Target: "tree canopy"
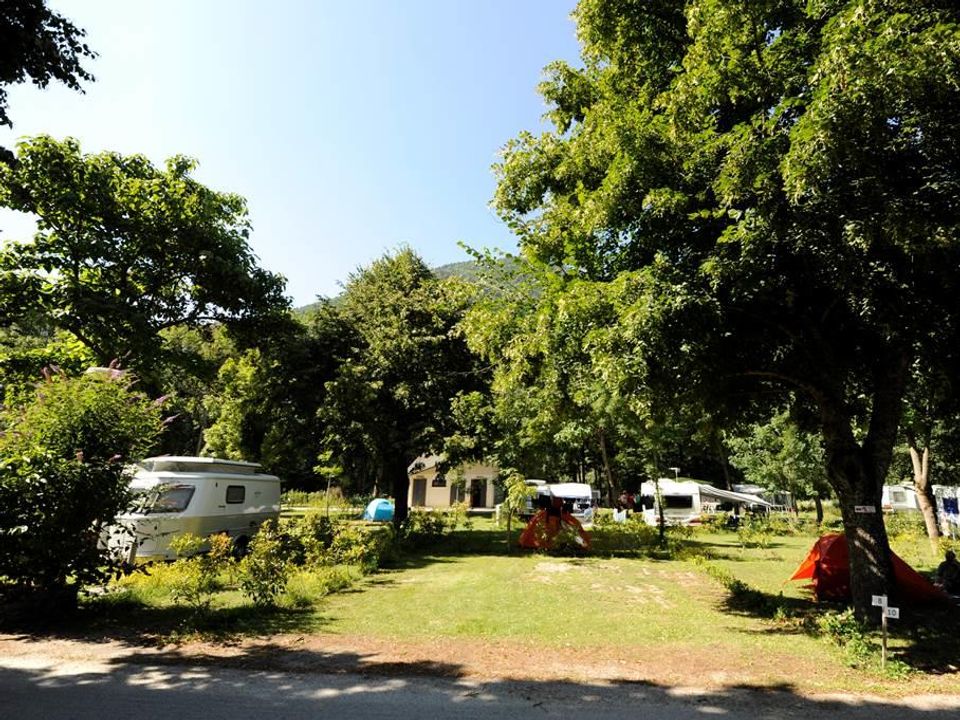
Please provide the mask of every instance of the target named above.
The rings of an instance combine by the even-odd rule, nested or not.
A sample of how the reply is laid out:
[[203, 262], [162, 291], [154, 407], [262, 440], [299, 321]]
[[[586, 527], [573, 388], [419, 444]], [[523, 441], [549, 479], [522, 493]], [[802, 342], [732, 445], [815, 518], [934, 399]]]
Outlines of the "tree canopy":
[[851, 548], [852, 584], [857, 611], [864, 614], [872, 595], [893, 591], [888, 546], [881, 516], [854, 513], [854, 506], [879, 506], [914, 359], [933, 369], [942, 359], [932, 350], [946, 340], [955, 345], [959, 316], [954, 296], [960, 280], [960, 9], [953, 1], [765, 0], [582, 0], [575, 13], [586, 67], [553, 64], [541, 89], [556, 128], [539, 136], [524, 133], [504, 148], [495, 203], [528, 254], [565, 276], [607, 281], [627, 275], [637, 286], [631, 337], [646, 359], [646, 384], [676, 398], [690, 396], [729, 413], [759, 400], [780, 403], [791, 393], [814, 413], [824, 438], [828, 477], [840, 500]]
[[[5, 0], [0, 7], [0, 125], [13, 126], [8, 111], [6, 86], [30, 81], [42, 89], [52, 81], [58, 81], [75, 90], [81, 90], [81, 81], [91, 81], [94, 77], [80, 65], [83, 58], [92, 58], [96, 55], [83, 41], [85, 32], [61, 15], [49, 9], [45, 0]], [[0, 160], [8, 160], [7, 151], [0, 146]]]
[[73, 334], [88, 346], [102, 364], [120, 358], [143, 369], [162, 350], [162, 330], [216, 322], [247, 330], [287, 309], [283, 279], [259, 267], [247, 242], [250, 230], [245, 203], [241, 196], [209, 190], [190, 176], [196, 162], [178, 155], [159, 168], [141, 155], [125, 156], [110, 152], [84, 156], [77, 142], [41, 136], [20, 142], [15, 166], [0, 166], [0, 205], [38, 216], [38, 230], [31, 242], [8, 243], [0, 254], [0, 326], [39, 313], [55, 326]]
[[126, 373], [106, 372], [72, 378], [53, 373], [37, 387], [24, 407], [6, 408], [0, 417], [5, 432], [0, 440], [0, 574], [27, 592], [37, 592], [44, 601], [75, 603], [78, 590], [85, 584], [104, 581], [115, 566], [100, 544], [102, 530], [128, 505], [131, 462], [139, 460], [152, 449], [163, 428], [160, 405], [132, 387], [135, 378]]
[[333, 379], [327, 383], [327, 395], [319, 411], [326, 428], [325, 446], [346, 470], [361, 468], [374, 474], [395, 496], [395, 522], [401, 523], [407, 515], [409, 477], [406, 470], [412, 461], [423, 453], [439, 450], [452, 425], [451, 403], [458, 393], [477, 388], [479, 372], [459, 328], [470, 296], [469, 288], [455, 280], [438, 281], [414, 251], [404, 249], [383, 257], [351, 276], [337, 309], [353, 333], [353, 344], [346, 348]]

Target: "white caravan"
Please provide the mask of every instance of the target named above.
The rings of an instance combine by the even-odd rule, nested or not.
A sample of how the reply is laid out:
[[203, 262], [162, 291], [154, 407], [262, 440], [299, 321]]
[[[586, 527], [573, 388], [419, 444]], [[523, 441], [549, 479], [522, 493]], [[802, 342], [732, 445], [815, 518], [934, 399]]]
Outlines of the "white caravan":
[[520, 514], [524, 517], [531, 517], [540, 509], [549, 508], [552, 504], [552, 498], [560, 498], [570, 509], [571, 514], [582, 519], [592, 519], [592, 508], [597, 497], [596, 492], [588, 485], [584, 483], [546, 483], [545, 481], [529, 479], [525, 481], [527, 486], [536, 490], [534, 496], [527, 499], [525, 510]]
[[[695, 525], [700, 523], [702, 515], [726, 511], [737, 514], [743, 511], [756, 511], [767, 512], [772, 508], [772, 504], [755, 495], [724, 490], [692, 480], [674, 480], [662, 478], [657, 482], [644, 482], [641, 486], [641, 502], [644, 521], [650, 525], [659, 525], [659, 508], [661, 504], [665, 523], [675, 525]], [[659, 488], [659, 504], [657, 500], [657, 492]]]
[[[240, 552], [244, 551], [251, 537], [265, 520], [278, 518], [280, 509], [280, 478], [260, 473], [258, 464], [202, 457], [166, 456], [146, 459], [140, 463], [131, 483], [135, 498], [132, 510], [118, 517], [118, 528], [113, 528], [110, 546], [130, 557], [146, 557], [172, 559], [175, 555], [168, 545], [175, 535], [189, 533], [203, 537], [224, 532], [233, 538], [235, 548]], [[126, 533], [120, 528], [127, 528], [133, 535]]]
[[920, 511], [920, 509], [915, 489], [912, 486], [900, 484], [894, 485], [883, 485], [882, 492], [881, 507], [884, 512]]
[[936, 505], [937, 512], [943, 532], [951, 538], [960, 537], [960, 487], [954, 486], [933, 485], [932, 490]]

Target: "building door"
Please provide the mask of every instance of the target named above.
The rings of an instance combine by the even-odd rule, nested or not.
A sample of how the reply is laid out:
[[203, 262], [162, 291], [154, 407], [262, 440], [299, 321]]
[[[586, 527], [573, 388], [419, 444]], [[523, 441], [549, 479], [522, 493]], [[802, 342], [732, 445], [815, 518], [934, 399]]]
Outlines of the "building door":
[[487, 483], [486, 479], [480, 478], [472, 478], [470, 485], [470, 507], [486, 507], [486, 491]]
[[414, 479], [413, 483], [412, 506], [417, 507], [422, 507], [426, 505], [426, 478], [420, 477]]

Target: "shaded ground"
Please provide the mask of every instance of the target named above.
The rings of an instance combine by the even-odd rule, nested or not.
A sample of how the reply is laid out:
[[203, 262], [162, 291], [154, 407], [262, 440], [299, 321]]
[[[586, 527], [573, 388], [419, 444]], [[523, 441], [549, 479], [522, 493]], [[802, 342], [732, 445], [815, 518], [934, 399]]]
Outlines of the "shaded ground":
[[[619, 679], [614, 681], [471, 676], [462, 663], [439, 664], [436, 660], [387, 663], [361, 649], [342, 651], [262, 645], [235, 648], [224, 668], [223, 647], [205, 662], [199, 648], [147, 651], [111, 645], [83, 646], [73, 643], [45, 643], [31, 648], [5, 638], [0, 656], [0, 686], [4, 715], [22, 720], [97, 719], [133, 714], [144, 717], [203, 717], [208, 720], [282, 717], [293, 720], [319, 717], [440, 718], [470, 718], [521, 716], [672, 719], [722, 715], [731, 720], [825, 717], [856, 720], [948, 720], [960, 713], [960, 697], [926, 696], [892, 699], [868, 695], [810, 694], [788, 683], [763, 688], [744, 681], [709, 687], [691, 675], [681, 684]], [[341, 669], [336, 675], [318, 671], [327, 665]]]

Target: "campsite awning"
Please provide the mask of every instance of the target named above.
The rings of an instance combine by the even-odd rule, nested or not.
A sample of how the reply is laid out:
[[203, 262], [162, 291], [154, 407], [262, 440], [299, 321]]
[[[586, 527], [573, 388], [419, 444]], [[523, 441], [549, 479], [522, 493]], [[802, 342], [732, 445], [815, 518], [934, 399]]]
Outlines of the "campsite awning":
[[757, 496], [720, 489], [710, 485], [698, 483], [700, 490], [701, 497], [706, 496], [743, 504], [757, 505], [765, 507], [772, 507], [772, 504]]
[[538, 486], [538, 494], [550, 496], [565, 499], [577, 499], [590, 500], [592, 497], [592, 491], [590, 486], [582, 483], [557, 483]]

